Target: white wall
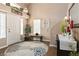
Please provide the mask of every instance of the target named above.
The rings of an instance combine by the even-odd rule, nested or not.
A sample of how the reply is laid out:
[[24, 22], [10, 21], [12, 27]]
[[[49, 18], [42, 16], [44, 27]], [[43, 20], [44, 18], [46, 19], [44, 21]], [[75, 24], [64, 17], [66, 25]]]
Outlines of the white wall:
[[[72, 8], [70, 12], [71, 18], [71, 20], [73, 20], [75, 24], [79, 24], [79, 3], [75, 3], [75, 4]], [[73, 28], [73, 35], [79, 42], [79, 28]]]

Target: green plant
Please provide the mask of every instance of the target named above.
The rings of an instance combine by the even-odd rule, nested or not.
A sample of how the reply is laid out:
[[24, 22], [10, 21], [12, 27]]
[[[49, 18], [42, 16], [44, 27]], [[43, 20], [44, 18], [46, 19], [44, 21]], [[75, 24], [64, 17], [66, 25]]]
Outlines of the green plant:
[[72, 45], [74, 44], [72, 44], [69, 46], [73, 51], [71, 51], [69, 55], [72, 56], [79, 56], [79, 52], [75, 51], [74, 51], [74, 47]]
[[19, 14], [22, 14], [23, 10], [23, 8], [19, 8], [11, 6], [11, 12]]
[[62, 25], [61, 28], [61, 32], [64, 33], [65, 32], [64, 25]]
[[27, 24], [25, 29], [25, 33], [31, 33], [31, 26]]
[[79, 52], [76, 51], [72, 51], [72, 53], [71, 51], [69, 55], [72, 56], [79, 56]]
[[20, 10], [22, 13], [24, 9], [22, 8], [20, 8]]

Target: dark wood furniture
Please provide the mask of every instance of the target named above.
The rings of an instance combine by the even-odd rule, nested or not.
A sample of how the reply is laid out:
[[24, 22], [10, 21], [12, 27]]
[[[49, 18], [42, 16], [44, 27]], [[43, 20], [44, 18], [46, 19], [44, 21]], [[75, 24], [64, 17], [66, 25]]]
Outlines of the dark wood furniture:
[[58, 36], [58, 34], [56, 38], [57, 38], [57, 56], [68, 56], [70, 52], [71, 51], [61, 50], [60, 49], [60, 42]]
[[28, 35], [30, 36], [25, 36], [24, 40], [25, 38], [25, 41], [33, 41], [35, 37], [36, 38], [40, 38], [39, 39], [42, 43], [43, 39], [43, 36], [39, 35]]
[[39, 38], [42, 43], [43, 39], [43, 36], [37, 35], [31, 35], [30, 38], [31, 36], [32, 40], [35, 38]]
[[24, 39], [24, 41], [31, 41], [33, 39], [29, 36], [25, 36]]
[[[58, 36], [58, 34], [56, 37], [57, 41], [56, 39], [57, 43], [57, 56], [69, 56], [69, 55], [71, 51], [64, 50], [60, 50], [60, 42]], [[79, 52], [79, 41], [77, 41], [77, 52]]]

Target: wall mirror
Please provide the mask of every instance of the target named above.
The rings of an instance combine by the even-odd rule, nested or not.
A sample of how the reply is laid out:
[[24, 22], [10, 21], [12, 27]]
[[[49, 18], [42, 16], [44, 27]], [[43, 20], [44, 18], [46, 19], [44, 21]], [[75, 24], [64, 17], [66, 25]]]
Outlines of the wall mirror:
[[74, 27], [79, 28], [79, 3], [72, 3], [72, 4], [68, 10], [69, 13], [68, 13], [71, 18], [71, 20], [75, 21], [74, 22]]

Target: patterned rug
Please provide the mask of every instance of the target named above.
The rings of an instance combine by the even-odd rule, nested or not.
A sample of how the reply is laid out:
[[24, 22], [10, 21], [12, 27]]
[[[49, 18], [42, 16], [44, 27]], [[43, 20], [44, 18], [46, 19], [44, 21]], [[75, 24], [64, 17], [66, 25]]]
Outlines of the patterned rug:
[[4, 55], [7, 56], [43, 56], [47, 53], [48, 49], [48, 47], [45, 43], [37, 41], [25, 41], [27, 42], [23, 42], [16, 44], [13, 45], [8, 47], [5, 52]]

